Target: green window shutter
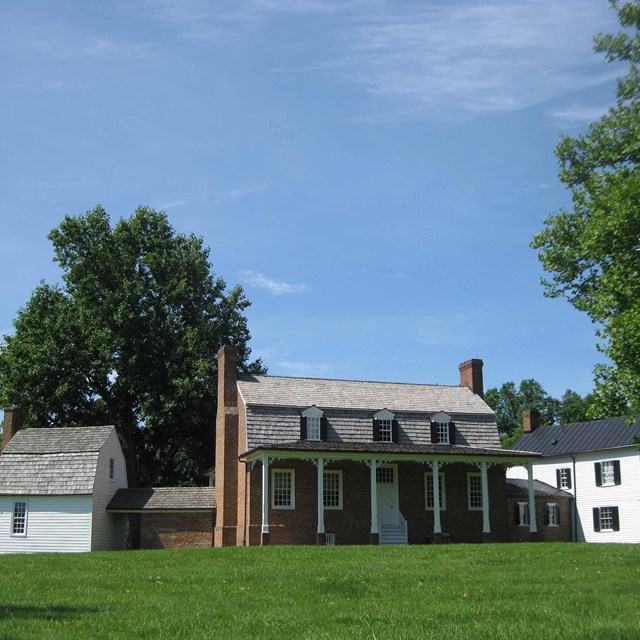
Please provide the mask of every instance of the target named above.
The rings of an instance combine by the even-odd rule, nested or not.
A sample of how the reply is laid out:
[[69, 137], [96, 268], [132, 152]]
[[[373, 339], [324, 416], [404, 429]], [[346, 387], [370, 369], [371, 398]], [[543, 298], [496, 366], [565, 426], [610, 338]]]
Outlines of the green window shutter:
[[380, 434], [379, 421], [375, 419], [373, 419], [373, 425], [372, 423], [373, 433], [373, 441], [380, 441]]
[[561, 486], [561, 469], [556, 469], [556, 478], [557, 488], [559, 489], [563, 488]]
[[399, 434], [399, 425], [397, 420], [393, 418], [392, 423], [392, 442], [396, 443], [398, 442]]
[[307, 438], [307, 423], [306, 418], [305, 416], [301, 416], [300, 421], [300, 440], [306, 440]]
[[597, 462], [594, 464], [595, 474], [595, 482], [598, 487], [602, 486], [602, 478], [601, 467], [601, 463]]
[[548, 526], [550, 523], [550, 511], [552, 507], [547, 503], [545, 503], [544, 516], [544, 524]]
[[327, 418], [324, 416], [321, 417], [320, 426], [320, 438], [323, 442], [327, 440], [327, 435], [328, 425]]
[[611, 508], [612, 514], [612, 527], [614, 531], [619, 531], [620, 529], [619, 518], [619, 511], [618, 507], [613, 507]]
[[600, 529], [600, 512], [599, 508], [595, 507], [593, 509], [593, 519], [594, 531], [599, 533]]
[[559, 525], [561, 524], [560, 513], [560, 505], [558, 504], [556, 504], [554, 508], [555, 512], [555, 514], [556, 524]]
[[572, 488], [572, 481], [571, 468], [567, 469], [567, 488], [570, 489]]
[[615, 460], [614, 462], [613, 460], [614, 478], [614, 484], [616, 485], [620, 485], [621, 483], [621, 479], [620, 462], [619, 460]]
[[454, 446], [455, 442], [455, 431], [456, 433], [455, 427], [455, 423], [452, 421], [450, 421], [449, 426], [449, 444]]
[[437, 424], [436, 422], [431, 422], [430, 424], [431, 436], [431, 443], [437, 444], [438, 443]]

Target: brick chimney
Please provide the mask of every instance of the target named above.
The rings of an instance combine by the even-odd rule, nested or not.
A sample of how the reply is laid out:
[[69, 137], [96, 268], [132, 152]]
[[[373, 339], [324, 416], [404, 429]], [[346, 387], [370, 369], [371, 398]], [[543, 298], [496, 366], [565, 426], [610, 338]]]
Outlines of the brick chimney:
[[522, 417], [523, 421], [523, 433], [528, 433], [533, 431], [540, 427], [540, 411], [533, 409], [523, 411]]
[[483, 378], [483, 361], [480, 359], [471, 359], [464, 362], [459, 365], [460, 377], [460, 384], [463, 386], [467, 386], [474, 393], [484, 399]]
[[16, 408], [11, 407], [4, 409], [3, 431], [2, 440], [2, 444], [3, 448], [6, 447], [9, 442], [20, 428], [20, 411]]
[[236, 546], [238, 517], [239, 423], [237, 381], [237, 348], [233, 345], [225, 345], [218, 351], [218, 395], [216, 425], [215, 471], [216, 513], [216, 525], [214, 535], [214, 546]]

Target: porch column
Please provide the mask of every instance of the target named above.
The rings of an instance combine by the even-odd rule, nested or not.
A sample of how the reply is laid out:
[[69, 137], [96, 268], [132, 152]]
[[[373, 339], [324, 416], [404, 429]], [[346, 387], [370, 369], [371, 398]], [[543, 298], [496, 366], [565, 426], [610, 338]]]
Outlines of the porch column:
[[269, 503], [269, 459], [267, 455], [262, 455], [262, 517], [261, 540], [261, 544], [264, 545], [269, 544], [270, 541], [268, 517]]
[[324, 516], [324, 458], [320, 457], [317, 461], [317, 516], [318, 520], [317, 525], [317, 533], [316, 542], [320, 545], [324, 545], [326, 541], [325, 533]]
[[441, 519], [439, 493], [439, 462], [435, 460], [432, 461], [433, 487], [434, 523], [434, 534], [433, 539], [434, 543], [440, 543], [442, 538]]
[[533, 539], [537, 539], [537, 525], [536, 520], [535, 497], [533, 471], [531, 462], [527, 462], [528, 484], [528, 494], [529, 516], [530, 523], [529, 528], [530, 537]]
[[370, 540], [371, 544], [379, 544], [378, 516], [377, 509], [377, 461], [373, 458], [370, 465], [370, 481], [371, 503], [371, 529]]
[[491, 533], [489, 513], [489, 496], [488, 485], [487, 462], [481, 462], [481, 477], [482, 495], [483, 517], [483, 540], [488, 542], [491, 538]]

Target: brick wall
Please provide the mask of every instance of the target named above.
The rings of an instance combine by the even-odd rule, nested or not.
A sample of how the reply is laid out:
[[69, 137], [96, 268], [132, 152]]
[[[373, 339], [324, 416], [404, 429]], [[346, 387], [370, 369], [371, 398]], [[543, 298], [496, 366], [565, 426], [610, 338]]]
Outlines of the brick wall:
[[[275, 544], [314, 544], [316, 540], [317, 520], [317, 467], [308, 461], [281, 460], [270, 463], [270, 483], [272, 469], [295, 469], [295, 510], [269, 509], [270, 543]], [[343, 471], [343, 510], [325, 510], [325, 531], [336, 535], [336, 544], [368, 544], [370, 537], [370, 471], [368, 466], [362, 463], [347, 461], [328, 464], [326, 470], [339, 469]], [[456, 542], [481, 542], [483, 538], [482, 527], [482, 511], [469, 511], [467, 493], [467, 472], [478, 472], [477, 466], [458, 463], [441, 465], [440, 471], [445, 473], [446, 509], [441, 515], [442, 531], [449, 533]], [[433, 512], [425, 510], [425, 487], [424, 474], [428, 466], [416, 463], [398, 463], [400, 510], [408, 522], [409, 543], [419, 544], [427, 542], [433, 536]], [[507, 519], [505, 472], [501, 465], [488, 468], [489, 486], [490, 522], [494, 541], [506, 541], [512, 538]], [[257, 463], [248, 475], [250, 506], [246, 534], [251, 545], [260, 544], [261, 516], [261, 463]]]
[[[536, 537], [539, 541], [560, 542], [568, 542], [572, 540], [572, 497], [547, 497], [537, 496], [535, 500], [536, 508], [536, 521], [538, 533]], [[507, 513], [508, 541], [526, 541], [530, 539], [529, 526], [519, 526], [518, 503], [528, 501], [528, 497], [507, 497]], [[546, 524], [545, 512], [549, 503], [554, 503], [558, 505], [560, 510], [560, 526], [552, 526]]]
[[150, 513], [141, 515], [141, 548], [146, 549], [204, 547], [211, 547], [213, 542], [214, 514], [210, 513]]

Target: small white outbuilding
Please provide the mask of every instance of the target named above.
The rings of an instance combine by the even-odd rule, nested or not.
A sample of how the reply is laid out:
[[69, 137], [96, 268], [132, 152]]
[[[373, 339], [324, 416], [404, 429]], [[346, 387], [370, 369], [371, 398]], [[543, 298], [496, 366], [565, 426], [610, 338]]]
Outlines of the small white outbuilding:
[[127, 487], [125, 461], [115, 427], [111, 426], [70, 428], [33, 428], [17, 431], [5, 446], [0, 457], [0, 553], [71, 552], [126, 549], [126, 515], [107, 513], [106, 507], [118, 489]]

